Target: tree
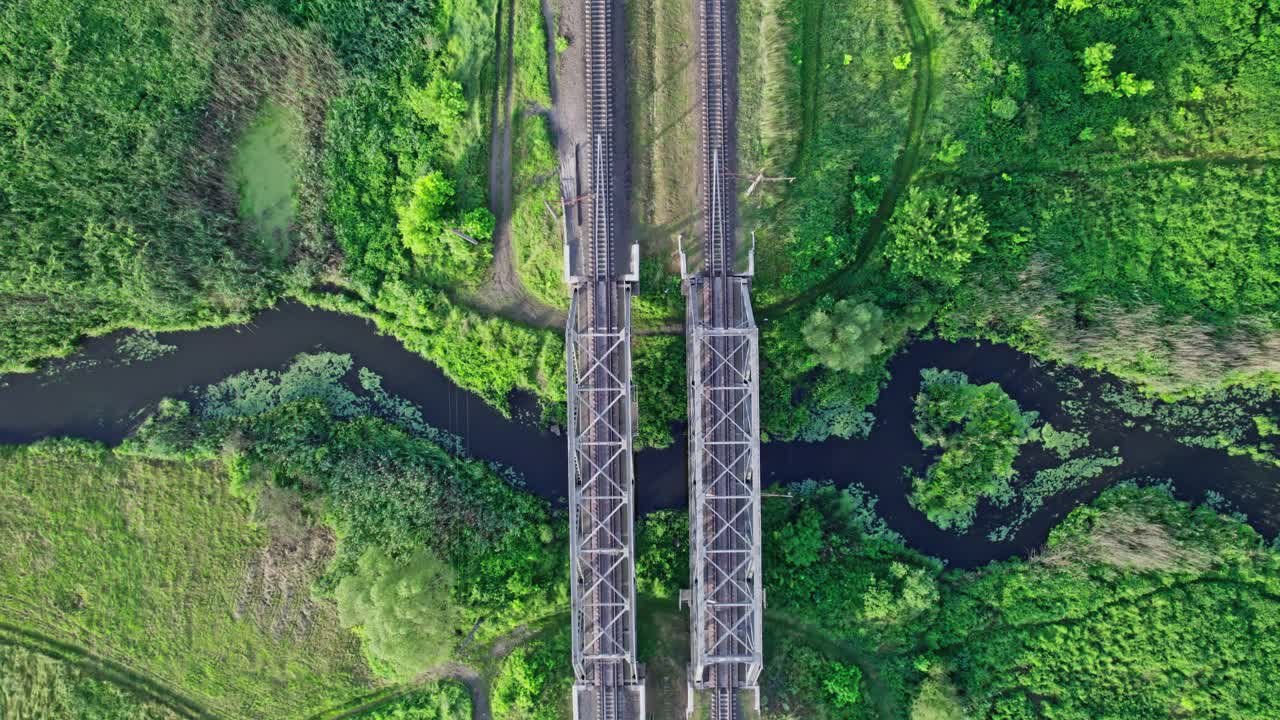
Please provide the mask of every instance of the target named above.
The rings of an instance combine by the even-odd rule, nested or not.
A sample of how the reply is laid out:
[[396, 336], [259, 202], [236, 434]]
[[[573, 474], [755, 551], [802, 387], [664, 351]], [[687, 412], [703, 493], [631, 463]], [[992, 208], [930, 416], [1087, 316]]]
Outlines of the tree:
[[886, 350], [886, 330], [883, 310], [874, 304], [867, 302], [855, 304], [852, 300], [843, 300], [835, 304], [830, 313], [819, 309], [812, 314], [802, 329], [802, 334], [807, 345], [815, 352], [822, 363], [833, 369], [851, 371], [859, 370], [874, 356]]
[[914, 431], [924, 447], [938, 447], [943, 452], [921, 478], [914, 478], [910, 503], [942, 529], [965, 529], [972, 523], [977, 504], [981, 498], [997, 496], [1005, 489], [1014, 472], [1013, 465], [1022, 445], [1031, 439], [1036, 412], [1023, 412], [998, 384], [973, 385], [964, 373], [927, 369], [922, 371], [921, 391], [916, 400]]
[[439, 252], [440, 236], [445, 226], [443, 215], [445, 208], [452, 200], [455, 190], [453, 183], [436, 170], [418, 178], [414, 184], [409, 202], [400, 209], [400, 227], [403, 243], [417, 255], [429, 256]]
[[849, 665], [836, 661], [830, 663], [827, 675], [823, 682], [824, 687], [833, 705], [839, 708], [848, 708], [856, 706], [861, 701], [861, 688], [862, 674], [860, 669], [855, 665]]
[[432, 276], [445, 283], [464, 282], [475, 277], [491, 258], [492, 248], [485, 242], [491, 238], [494, 227], [494, 218], [488, 210], [481, 208], [471, 210], [460, 217], [447, 211], [454, 199], [455, 184], [438, 171], [433, 171], [415, 180], [409, 201], [399, 208], [399, 225], [403, 244], [424, 262], [424, 267]]
[[805, 507], [794, 521], [775, 531], [773, 540], [778, 544], [786, 563], [798, 567], [808, 567], [817, 562], [823, 543], [823, 533], [821, 527], [821, 516], [818, 511], [811, 507]]
[[356, 573], [343, 579], [336, 589], [339, 617], [344, 626], [356, 629], [363, 639], [365, 652], [371, 667], [381, 675], [396, 681], [407, 681], [428, 668], [447, 659], [453, 647], [458, 613], [451, 601], [454, 573], [448, 565], [426, 550], [419, 551], [402, 562], [395, 561], [378, 548], [371, 548], [360, 559]]
[[889, 239], [884, 252], [893, 274], [901, 279], [916, 281], [946, 289], [956, 287], [962, 281], [964, 269], [981, 249], [990, 226], [975, 194], [962, 197], [949, 189], [911, 187], [904, 203], [897, 209], [889, 224]]

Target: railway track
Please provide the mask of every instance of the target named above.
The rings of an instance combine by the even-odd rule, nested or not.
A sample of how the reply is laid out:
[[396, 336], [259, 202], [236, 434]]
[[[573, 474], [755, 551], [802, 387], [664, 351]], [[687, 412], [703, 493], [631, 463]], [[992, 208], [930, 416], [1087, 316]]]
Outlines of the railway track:
[[632, 393], [630, 371], [630, 277], [619, 272], [617, 184], [615, 177], [615, 113], [613, 0], [585, 0], [586, 33], [584, 71], [587, 87], [586, 195], [583, 200], [588, 220], [580, 242], [581, 274], [572, 276], [572, 298], [566, 333], [569, 378], [571, 586], [573, 607], [574, 715], [579, 720], [622, 720], [641, 717], [644, 710], [643, 688], [635, 653], [632, 428]]
[[734, 118], [736, 64], [733, 19], [729, 0], [698, 0], [700, 61], [702, 260], [699, 274], [687, 277], [690, 396], [691, 549], [691, 686], [708, 692], [712, 720], [737, 720], [741, 690], [758, 691], [757, 680], [762, 667], [760, 615], [761, 608], [759, 515], [758, 336], [751, 310], [749, 276], [735, 273], [737, 202]]

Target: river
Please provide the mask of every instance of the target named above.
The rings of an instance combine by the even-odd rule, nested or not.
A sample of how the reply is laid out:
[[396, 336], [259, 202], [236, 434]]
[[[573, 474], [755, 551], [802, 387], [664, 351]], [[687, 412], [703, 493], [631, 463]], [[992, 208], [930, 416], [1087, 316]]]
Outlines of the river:
[[[890, 362], [891, 379], [874, 409], [878, 419], [869, 439], [764, 444], [761, 463], [767, 484], [788, 483], [811, 478], [860, 483], [879, 498], [878, 512], [912, 547], [962, 568], [1036, 551], [1061, 517], [1114, 483], [1129, 478], [1172, 479], [1178, 498], [1200, 502], [1211, 489], [1249, 516], [1250, 523], [1270, 539], [1280, 528], [1280, 471], [1221, 451], [1183, 446], [1171, 434], [1126, 427], [1124, 419], [1096, 403], [1097, 389], [1111, 379], [1067, 368], [1055, 368], [1005, 346], [932, 340], [913, 343]], [[193, 386], [207, 385], [244, 370], [283, 367], [297, 354], [322, 350], [353, 355], [355, 363], [382, 375], [384, 389], [419, 405], [427, 422], [462, 437], [471, 455], [518, 469], [530, 490], [562, 506], [566, 494], [567, 458], [565, 439], [526, 420], [504, 418], [476, 396], [455, 386], [444, 373], [361, 319], [287, 303], [261, 314], [253, 324], [187, 332], [157, 334], [160, 341], [178, 348], [149, 362], [123, 362], [117, 355], [118, 335], [89, 339], [76, 356], [53, 364], [57, 372], [0, 377], [0, 443], [27, 443], [44, 437], [73, 436], [114, 444], [128, 435], [161, 398], [186, 395]], [[936, 367], [966, 372], [974, 382], [998, 382], [1024, 409], [1037, 410], [1058, 429], [1072, 424], [1061, 407], [1062, 400], [1089, 398], [1090, 428], [1094, 448], [1117, 447], [1125, 462], [1083, 486], [1051, 497], [1003, 542], [988, 541], [987, 532], [1018, 516], [1017, 502], [1004, 509], [983, 503], [973, 530], [960, 534], [939, 530], [908, 504], [904, 466], [922, 471], [929, 461], [911, 430], [912, 400], [918, 389], [920, 369]], [[640, 451], [636, 456], [636, 500], [639, 511], [687, 507], [685, 446], [682, 439], [669, 449]], [[1028, 445], [1016, 465], [1021, 477], [1060, 462]]]

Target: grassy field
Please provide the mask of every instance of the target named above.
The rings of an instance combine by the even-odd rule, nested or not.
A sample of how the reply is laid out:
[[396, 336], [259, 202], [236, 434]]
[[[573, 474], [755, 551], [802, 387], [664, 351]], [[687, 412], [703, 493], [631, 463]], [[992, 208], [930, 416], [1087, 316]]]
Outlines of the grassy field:
[[189, 698], [209, 712], [228, 717], [306, 717], [372, 691], [356, 636], [339, 628], [332, 602], [311, 599], [310, 584], [332, 553], [333, 536], [309, 524], [301, 506], [288, 494], [263, 495], [256, 510], [229, 493], [226, 475], [218, 464], [164, 463], [122, 457], [97, 447], [69, 442], [0, 449], [0, 622], [59, 640], [116, 663], [140, 677]]
[[538, 300], [553, 307], [568, 307], [568, 294], [562, 278], [562, 236], [560, 223], [547, 213], [546, 205], [556, 208], [560, 201], [559, 165], [546, 114], [552, 103], [549, 86], [549, 71], [546, 47], [548, 29], [543, 19], [539, 0], [511, 0], [514, 4], [514, 46], [512, 50], [513, 90], [512, 125], [512, 180], [513, 184], [512, 239], [515, 245], [517, 271], [527, 290]]
[[0, 719], [19, 720], [27, 718], [108, 718], [112, 720], [171, 720], [182, 716], [165, 705], [131, 695], [127, 690], [100, 679], [73, 664], [20, 647], [0, 644]]
[[[677, 236], [682, 233], [691, 241], [698, 215], [697, 176], [698, 110], [695, 97], [698, 80], [696, 30], [689, 4], [675, 0], [639, 0], [627, 4], [629, 99], [631, 129], [630, 148], [632, 163], [632, 214], [637, 239], [646, 258], [654, 259], [656, 267], [678, 271], [673, 253]], [[661, 283], [645, 282], [640, 291], [648, 293], [661, 288]]]
[[236, 148], [234, 171], [240, 197], [240, 212], [242, 220], [252, 228], [261, 243], [279, 260], [283, 260], [290, 250], [290, 236], [297, 211], [297, 185], [300, 121], [290, 109], [269, 103], [259, 114]]

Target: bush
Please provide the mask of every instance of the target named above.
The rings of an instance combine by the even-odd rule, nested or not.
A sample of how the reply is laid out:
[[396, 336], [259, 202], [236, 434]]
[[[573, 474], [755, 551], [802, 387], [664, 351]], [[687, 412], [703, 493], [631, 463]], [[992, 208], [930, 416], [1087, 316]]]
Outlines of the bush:
[[953, 288], [963, 280], [963, 273], [975, 255], [981, 251], [989, 226], [976, 195], [961, 196], [951, 191], [936, 188], [922, 189], [913, 186], [902, 204], [897, 209], [889, 225], [889, 240], [883, 251], [892, 271], [897, 277], [945, 289]]
[[493, 716], [505, 720], [560, 720], [567, 714], [573, 677], [566, 659], [570, 654], [570, 633], [568, 624], [561, 624], [556, 631], [539, 637], [514, 650], [503, 660], [491, 689], [491, 697]]
[[639, 519], [636, 530], [636, 556], [635, 565], [637, 593], [663, 599], [676, 598], [680, 589], [687, 587], [689, 580], [689, 538], [688, 513], [665, 510], [648, 513]]
[[822, 363], [835, 370], [855, 371], [863, 367], [874, 357], [887, 349], [886, 332], [883, 309], [871, 303], [855, 303], [850, 300], [843, 300], [836, 303], [830, 312], [816, 309], [802, 328], [803, 338]]
[[926, 448], [937, 447], [942, 453], [929, 467], [924, 477], [914, 477], [910, 503], [943, 529], [965, 529], [972, 523], [979, 499], [996, 496], [1007, 489], [1007, 481], [1013, 476], [1013, 463], [1022, 445], [1032, 439], [1032, 426], [1037, 416], [1034, 412], [1023, 413], [1015, 402], [997, 384], [973, 385], [963, 373], [930, 368], [922, 371], [921, 391], [916, 399], [914, 432]]
[[454, 681], [440, 681], [431, 683], [414, 690], [390, 703], [356, 716], [354, 720], [472, 720], [472, 706], [470, 694], [462, 683]]
[[849, 708], [859, 705], [861, 697], [862, 672], [856, 665], [849, 665], [839, 662], [831, 662], [827, 672], [823, 685], [833, 705], [838, 708]]
[[425, 549], [401, 562], [394, 561], [379, 549], [371, 548], [361, 557], [356, 572], [339, 582], [335, 595], [342, 624], [356, 629], [363, 638], [366, 655], [374, 671], [396, 681], [407, 681], [449, 657], [456, 641], [457, 611], [452, 602], [453, 570]]

